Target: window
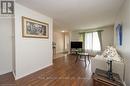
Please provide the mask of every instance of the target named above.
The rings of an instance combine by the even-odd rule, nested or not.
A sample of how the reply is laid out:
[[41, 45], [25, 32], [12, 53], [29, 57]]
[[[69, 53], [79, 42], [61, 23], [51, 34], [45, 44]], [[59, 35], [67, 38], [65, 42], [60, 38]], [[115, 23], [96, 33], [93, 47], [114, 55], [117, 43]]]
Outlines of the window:
[[85, 48], [86, 50], [99, 51], [101, 50], [100, 42], [98, 34], [98, 32], [92, 32], [90, 33], [85, 33]]

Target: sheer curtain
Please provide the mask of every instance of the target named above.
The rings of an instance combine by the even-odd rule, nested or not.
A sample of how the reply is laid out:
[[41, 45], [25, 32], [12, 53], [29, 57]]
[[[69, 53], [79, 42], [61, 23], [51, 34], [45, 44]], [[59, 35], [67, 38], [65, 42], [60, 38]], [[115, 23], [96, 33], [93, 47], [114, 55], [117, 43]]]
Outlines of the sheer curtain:
[[101, 47], [99, 38], [98, 33], [99, 32], [92, 32], [90, 33], [85, 33], [85, 50], [94, 51], [101, 51]]
[[92, 37], [92, 33], [86, 33], [85, 36], [85, 50], [92, 50], [92, 40], [93, 42]]

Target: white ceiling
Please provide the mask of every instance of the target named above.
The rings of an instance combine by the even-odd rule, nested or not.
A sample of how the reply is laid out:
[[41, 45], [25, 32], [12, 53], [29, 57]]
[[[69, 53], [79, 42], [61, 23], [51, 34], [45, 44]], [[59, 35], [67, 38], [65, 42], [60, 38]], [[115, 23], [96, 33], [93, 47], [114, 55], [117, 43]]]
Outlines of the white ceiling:
[[42, 13], [53, 18], [54, 20], [54, 26], [59, 27], [61, 27], [63, 29], [70, 29], [72, 30], [92, 28], [104, 26], [110, 25], [114, 24], [116, 16], [122, 4], [125, 0], [16, 0], [16, 2], [21, 4], [32, 9]]

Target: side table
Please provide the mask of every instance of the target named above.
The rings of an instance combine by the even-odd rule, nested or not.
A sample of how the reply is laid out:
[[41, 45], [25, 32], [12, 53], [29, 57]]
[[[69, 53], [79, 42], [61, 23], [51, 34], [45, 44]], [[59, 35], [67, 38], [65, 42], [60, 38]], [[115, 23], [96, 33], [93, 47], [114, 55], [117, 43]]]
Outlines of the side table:
[[119, 76], [119, 74], [115, 73], [113, 73], [113, 80], [109, 80], [107, 76], [107, 71], [102, 70], [100, 69], [96, 69], [96, 70], [92, 77], [93, 81], [93, 86], [124, 86], [122, 81], [121, 80]]

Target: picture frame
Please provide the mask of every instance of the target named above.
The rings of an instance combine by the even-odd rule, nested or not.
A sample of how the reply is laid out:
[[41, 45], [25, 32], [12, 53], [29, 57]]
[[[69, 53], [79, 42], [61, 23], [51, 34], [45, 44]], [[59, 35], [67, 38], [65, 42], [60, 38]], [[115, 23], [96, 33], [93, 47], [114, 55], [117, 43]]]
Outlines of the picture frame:
[[122, 25], [120, 24], [118, 24], [116, 28], [117, 41], [117, 44], [120, 46], [122, 46]]
[[44, 38], [48, 39], [49, 35], [49, 27], [48, 23], [45, 23], [37, 20], [22, 16], [22, 36], [28, 38]]

